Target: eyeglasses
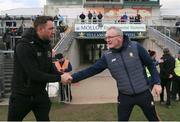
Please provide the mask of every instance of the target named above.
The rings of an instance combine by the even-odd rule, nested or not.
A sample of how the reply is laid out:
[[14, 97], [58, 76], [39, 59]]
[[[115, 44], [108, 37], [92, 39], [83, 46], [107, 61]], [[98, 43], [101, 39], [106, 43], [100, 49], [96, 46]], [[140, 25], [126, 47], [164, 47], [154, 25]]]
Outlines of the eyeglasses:
[[106, 41], [109, 39], [111, 39], [119, 36], [121, 35], [116, 35], [114, 36], [108, 36], [103, 39]]

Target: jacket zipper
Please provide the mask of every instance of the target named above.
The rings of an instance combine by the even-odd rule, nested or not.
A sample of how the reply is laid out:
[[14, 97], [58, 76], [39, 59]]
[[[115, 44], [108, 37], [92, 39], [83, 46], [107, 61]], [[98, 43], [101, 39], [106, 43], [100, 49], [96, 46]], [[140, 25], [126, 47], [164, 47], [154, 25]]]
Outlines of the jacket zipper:
[[120, 54], [120, 55], [124, 65], [126, 73], [127, 73], [130, 84], [132, 89], [134, 93], [135, 95], [136, 93], [131, 80], [130, 77], [129, 73], [127, 69], [127, 67], [125, 63], [124, 59], [121, 53]]

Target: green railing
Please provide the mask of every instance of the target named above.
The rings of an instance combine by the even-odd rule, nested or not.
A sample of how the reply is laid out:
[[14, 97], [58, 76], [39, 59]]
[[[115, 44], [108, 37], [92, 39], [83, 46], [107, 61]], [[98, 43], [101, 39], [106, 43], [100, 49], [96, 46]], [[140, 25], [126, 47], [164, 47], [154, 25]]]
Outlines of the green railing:
[[159, 0], [155, 1], [155, 0], [154, 1], [148, 0], [150, 1], [144, 0], [131, 0], [133, 1], [128, 0], [130, 1], [124, 0], [124, 4], [122, 5], [129, 6], [138, 6], [136, 5], [145, 6], [160, 6]]
[[92, 4], [96, 5], [97, 4], [123, 4], [123, 0], [83, 0], [83, 3], [86, 4]]

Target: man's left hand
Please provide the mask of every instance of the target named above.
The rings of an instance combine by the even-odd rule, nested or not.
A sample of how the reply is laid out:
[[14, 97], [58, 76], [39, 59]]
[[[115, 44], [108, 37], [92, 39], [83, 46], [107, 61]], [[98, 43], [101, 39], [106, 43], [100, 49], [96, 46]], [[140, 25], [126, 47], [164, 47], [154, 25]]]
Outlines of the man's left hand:
[[156, 96], [159, 96], [162, 91], [162, 89], [161, 85], [157, 84], [154, 84], [152, 91], [152, 94]]

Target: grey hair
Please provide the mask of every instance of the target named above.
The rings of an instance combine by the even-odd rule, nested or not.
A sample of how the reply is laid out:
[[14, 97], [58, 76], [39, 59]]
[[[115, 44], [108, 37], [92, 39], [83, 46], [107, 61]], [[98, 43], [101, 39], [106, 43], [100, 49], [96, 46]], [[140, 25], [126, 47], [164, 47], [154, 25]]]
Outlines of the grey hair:
[[115, 26], [112, 26], [108, 28], [107, 31], [110, 31], [108, 30], [114, 29], [116, 31], [118, 35], [123, 36], [123, 32], [120, 28]]

